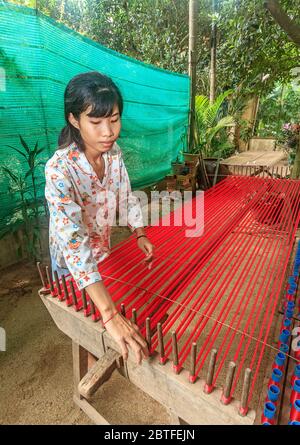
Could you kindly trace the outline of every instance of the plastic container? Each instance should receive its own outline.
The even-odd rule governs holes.
[[[292,408],[290,414],[290,421],[296,421],[300,423],[300,399],[296,399],[298,400],[295,400],[292,406]]]
[[[264,411],[262,416],[261,423],[263,424],[267,422],[271,424],[274,424],[275,420],[276,406],[274,403],[270,402],[266,402],[264,405]]]
[[[276,385],[273,384],[268,387],[267,397],[267,401],[268,400],[274,403],[277,402],[280,395],[280,388]]]
[[[300,379],[296,379],[294,382],[292,389],[290,400],[291,405],[293,405],[295,401],[295,400],[299,399],[300,401]]]
[[[272,375],[269,381],[268,386],[274,384],[278,386],[279,386],[278,384],[280,383],[283,376],[283,374],[281,370],[277,368],[274,368],[272,371]]]
[[[273,369],[276,368],[283,370],[282,369],[285,363],[286,357],[282,352],[280,352],[276,355],[275,360],[275,365],[274,363]]]
[[[294,373],[291,380],[291,387],[295,386],[294,385],[295,380],[296,380],[300,379],[300,364],[296,365],[295,366]]]

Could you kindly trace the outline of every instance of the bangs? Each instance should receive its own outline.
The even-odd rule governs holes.
[[[86,102],[84,108],[85,112],[91,105],[92,109],[88,114],[89,117],[105,117],[113,115],[113,109],[115,105],[118,105],[120,114],[121,114],[119,99],[115,92],[109,89],[102,89],[95,94],[91,100]]]

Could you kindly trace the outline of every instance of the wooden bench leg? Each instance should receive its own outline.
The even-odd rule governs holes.
[[[88,351],[78,344],[72,340],[73,369],[73,378],[74,388],[73,399],[75,403],[95,424],[100,425],[108,425],[109,423],[106,419],[101,416],[91,404],[82,397],[78,390],[78,386],[83,377],[87,374],[88,370]]]
[[[79,383],[88,370],[88,351],[78,344],[72,340],[72,345],[73,367],[73,374],[74,392],[74,396],[79,399],[84,398],[80,394],[78,390]]]

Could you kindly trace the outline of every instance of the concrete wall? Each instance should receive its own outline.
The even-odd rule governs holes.
[[[27,258],[26,245],[26,237],[24,236],[24,232],[21,227],[19,230],[13,233],[10,233],[1,239],[0,240],[0,270],[8,266],[18,263],[18,262]],[[41,260],[48,260],[49,256],[48,237],[48,223],[46,219],[41,222],[41,234],[42,256]]]

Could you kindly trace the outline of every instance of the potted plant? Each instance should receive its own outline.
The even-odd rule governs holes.
[[[184,166],[184,164],[180,159],[179,155],[177,155],[176,160],[171,164],[172,166],[172,170],[174,175],[181,174],[182,170]]]

